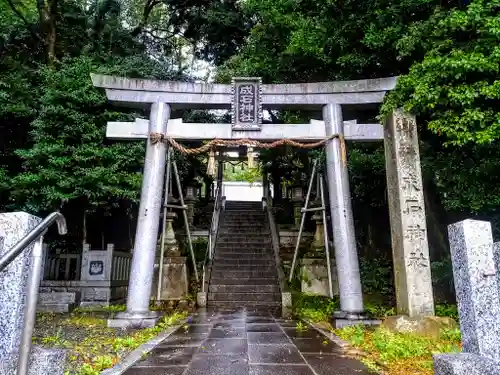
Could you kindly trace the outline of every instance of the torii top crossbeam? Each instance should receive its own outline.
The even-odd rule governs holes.
[[[134,79],[103,75],[92,74],[91,78],[94,86],[106,89],[107,96],[110,101],[129,107],[142,107],[148,103],[161,102],[168,103],[174,109],[185,109],[189,108],[204,109],[230,109],[233,99],[233,84],[214,84],[138,79]],[[326,104],[352,104],[381,103],[386,92],[392,90],[396,86],[397,77],[349,81],[344,81],[313,83],[285,84],[266,84],[260,85],[262,107],[268,109],[286,108],[303,109],[320,109]]]

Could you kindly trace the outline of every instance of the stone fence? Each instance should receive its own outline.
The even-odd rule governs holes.
[[[44,271],[40,289],[41,293],[54,292],[78,292],[81,298],[80,306],[96,305],[105,305],[124,302],[126,296],[132,256],[131,252],[116,250],[113,244],[108,244],[106,249],[91,250],[89,244],[85,244],[81,253],[65,253],[47,254],[44,265]]]

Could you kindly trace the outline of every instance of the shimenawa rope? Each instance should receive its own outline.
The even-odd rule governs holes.
[[[151,144],[155,144],[161,142],[168,142],[171,146],[182,154],[191,155],[196,155],[208,152],[218,147],[224,147],[247,146],[256,148],[271,149],[285,145],[305,149],[311,149],[322,146],[331,140],[336,138],[340,140],[341,154],[342,161],[346,166],[346,149],[344,136],[340,134],[334,134],[331,136],[313,143],[302,143],[288,139],[283,139],[268,143],[264,143],[256,140],[246,139],[231,140],[213,139],[200,147],[196,148],[188,148],[180,144],[173,138],[164,135],[164,134],[152,132],[150,135]]]

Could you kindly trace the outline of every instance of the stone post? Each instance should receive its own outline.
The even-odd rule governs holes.
[[[343,317],[354,320],[358,319],[359,314],[364,311],[358,256],[356,247],[353,217],[347,164],[342,151],[343,147],[339,138],[334,138],[326,144],[326,168],[334,242],[337,273],[339,286],[340,304],[341,311],[334,316]],[[329,104],[323,107],[323,119],[325,123],[327,137],[334,134],[343,134],[343,122],[341,105]]]
[[[396,293],[398,313],[413,317],[434,315],[434,305],[428,245],[424,201],[416,121],[414,117],[398,109],[385,120],[385,152],[388,196]]]
[[[498,281],[498,270],[495,266],[491,226],[489,222],[472,220],[465,220],[448,227],[451,254],[455,287],[458,305],[461,334],[463,346],[462,353],[434,355],[434,369],[436,375],[454,375],[489,374],[496,375],[500,374],[500,293]]]
[[[158,316],[156,312],[150,311],[149,306],[155,258],[156,244],[158,236],[160,212],[161,212],[167,147],[165,142],[152,143],[151,138],[148,137],[138,218],[128,291],[127,308],[125,312],[117,314],[116,324],[108,321],[109,326],[140,326],[155,325]],[[170,114],[170,107],[167,103],[156,102],[151,105],[149,132],[154,132],[166,135],[168,121]]]
[[[32,266],[32,251],[36,243],[32,243],[11,263],[0,273],[0,375],[12,375],[16,373],[22,333],[24,327],[28,279]],[[41,218],[22,212],[0,213],[0,256],[2,256],[37,226],[40,222]],[[32,347],[29,365],[29,374],[44,374],[63,375],[66,351],[58,349],[47,349]]]
[[[269,184],[267,171],[262,174],[263,182],[262,180],[263,194],[263,198],[267,198],[269,194]]]
[[[23,252],[4,270],[0,274],[0,360],[16,360],[21,340],[21,335],[23,327],[26,302],[26,291],[32,260],[31,255],[33,248],[33,243]],[[0,256],[2,256],[41,222],[41,218],[22,212],[15,213],[4,213],[0,214],[0,238],[3,238],[3,246],[0,246]]]

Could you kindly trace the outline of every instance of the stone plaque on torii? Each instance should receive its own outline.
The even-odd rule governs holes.
[[[386,120],[385,127],[379,124],[361,124],[356,121],[343,121],[342,105],[381,103],[386,92],[395,87],[396,78],[321,83],[261,85],[259,78],[235,78],[232,84],[211,84],[132,79],[92,74],[93,86],[104,88],[110,101],[130,107],[151,109],[150,120],[138,119],[133,122],[108,122],[107,137],[114,139],[131,140],[148,139],[134,253],[142,256],[133,258],[127,302],[127,311],[120,316],[132,322],[155,317],[148,307],[160,210],[167,143],[152,141],[150,134],[158,133],[167,138],[179,140],[232,140],[247,139],[265,141],[284,139],[311,142],[329,139],[325,145],[327,163],[326,168],[341,308],[336,316],[354,320],[359,319],[364,311],[348,174],[343,141],[385,141],[389,204],[398,312],[413,316],[434,314],[427,234],[415,118],[398,110]],[[293,108],[298,109],[322,109],[323,120],[311,120],[309,124],[262,124],[262,108],[267,109]],[[231,109],[232,124],[215,124],[185,123],[180,119],[170,119],[170,109]]]

